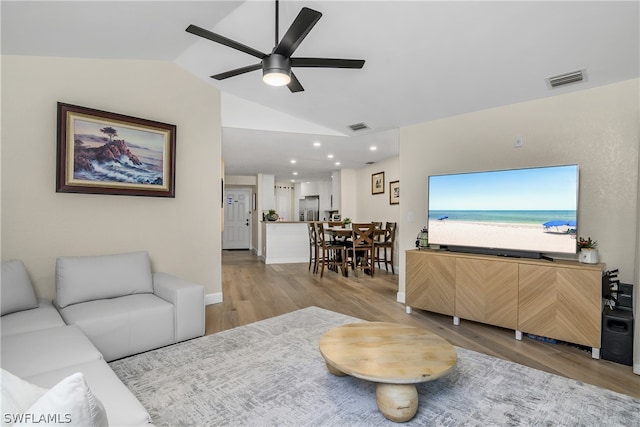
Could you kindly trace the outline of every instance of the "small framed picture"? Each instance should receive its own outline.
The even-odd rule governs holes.
[[[399,181],[397,180],[389,183],[390,189],[390,204],[393,205],[395,204],[399,204]]]
[[[371,191],[372,195],[379,194],[384,194],[385,190],[385,185],[384,172],[380,172],[378,173],[372,174]]]

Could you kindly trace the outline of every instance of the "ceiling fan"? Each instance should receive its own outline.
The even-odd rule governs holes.
[[[309,8],[303,7],[281,40],[279,40],[278,30],[279,24],[279,0],[275,1],[275,46],[269,55],[250,47],[195,25],[190,25],[186,28],[187,32],[246,53],[260,59],[260,63],[239,68],[211,76],[211,78],[221,80],[263,68],[263,81],[273,86],[280,86],[287,85],[292,93],[304,91],[302,86],[290,68],[294,67],[337,68],[362,69],[365,60],[322,58],[296,58],[290,57],[321,17],[321,13]]]

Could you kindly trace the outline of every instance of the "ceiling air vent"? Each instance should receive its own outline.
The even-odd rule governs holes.
[[[555,76],[546,79],[548,85],[550,89],[569,84],[579,82],[585,80],[586,74],[585,70],[581,69],[576,71]]]
[[[364,123],[360,122],[362,123],[358,123],[347,126],[354,132],[363,130],[368,129],[369,129],[369,126]]]
[[[371,165],[376,163],[374,161],[370,161],[365,163],[367,165]]]

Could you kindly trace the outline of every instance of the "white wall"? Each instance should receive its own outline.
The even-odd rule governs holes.
[[[258,209],[264,212],[272,209],[276,211],[275,192],[275,179],[274,175],[260,174],[262,175],[258,175],[259,194],[261,195],[261,203]]]
[[[341,197],[341,171],[333,171],[331,178],[331,187],[332,201],[330,209],[340,211],[341,209],[340,203]]]
[[[340,172],[341,187],[340,198],[340,212],[342,219],[347,218],[347,217],[352,219],[356,218],[357,212],[356,191],[357,193],[357,171],[354,169],[342,169]]]
[[[151,61],[126,61],[2,56],[2,259],[18,258],[24,261],[40,297],[52,298],[55,294],[54,271],[56,257],[64,255],[90,255],[143,250],[149,250],[154,270],[174,274],[203,284],[208,295],[221,295],[221,208],[221,187],[220,95],[217,90],[170,63]],[[176,160],[176,198],[167,198],[56,193],[56,105],[58,101],[177,125]]]
[[[393,181],[399,180],[399,157],[394,157],[357,170],[355,191],[352,195],[356,201],[356,214],[350,218],[355,222],[364,222],[381,221],[384,228],[386,222],[399,222],[399,204],[391,205],[389,194],[389,183]],[[383,171],[385,180],[384,185],[385,190],[383,194],[371,194],[372,175]],[[396,273],[398,273],[399,257],[399,243],[397,237],[396,238],[393,261]],[[397,236],[400,230],[399,225],[395,235]]]
[[[356,195],[356,213],[355,218],[351,217],[354,222],[369,222],[373,221],[392,222],[398,222],[399,205],[391,205],[389,194],[389,183],[393,181],[399,180],[399,157],[394,157],[357,170]],[[372,175],[380,172],[384,172],[384,194],[371,194]]]
[[[405,263],[404,250],[413,248],[416,231],[426,222],[427,198],[427,177],[432,174],[578,163],[580,168],[579,235],[598,239],[601,261],[607,264],[607,268],[619,268],[621,281],[636,284],[636,318],[635,371],[640,373],[640,338],[638,322],[639,257],[638,154],[640,141],[639,80],[635,79],[596,88],[478,112],[402,128],[400,132],[400,180],[402,192],[400,207],[400,271],[398,301],[404,301],[405,281],[404,269]],[[514,140],[517,135],[524,137],[524,147],[514,149]]]

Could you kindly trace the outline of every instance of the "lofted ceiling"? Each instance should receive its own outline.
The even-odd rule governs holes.
[[[1,1],[2,54],[172,61],[222,91],[223,153],[227,174],[274,174],[277,180],[313,180],[329,178],[332,169],[356,168],[397,155],[399,127],[489,108],[557,95],[639,77],[640,49],[639,2],[635,1],[502,1],[498,2],[478,1],[280,1],[280,37],[284,34],[302,6],[320,11],[323,15],[293,56],[366,59],[363,70],[299,68],[294,71],[306,91],[293,94],[285,87],[275,88],[263,84],[259,70],[222,81],[213,80],[208,76],[258,62],[254,57],[184,32],[188,24],[195,24],[269,54],[274,44],[274,1],[125,1],[15,2]],[[544,78],[585,68],[585,81],[550,90]],[[364,121],[370,129],[354,133],[347,126]]]

